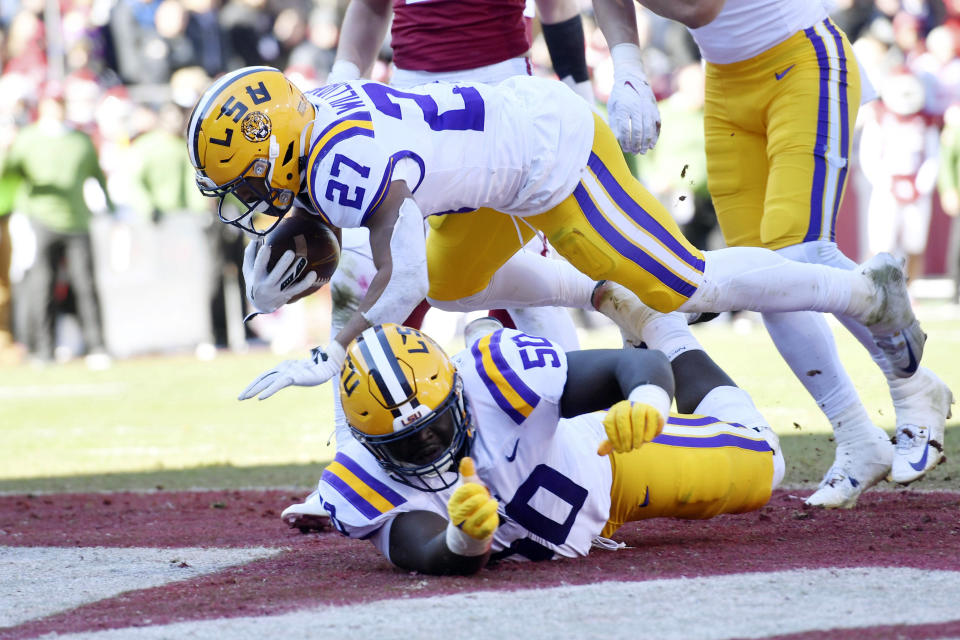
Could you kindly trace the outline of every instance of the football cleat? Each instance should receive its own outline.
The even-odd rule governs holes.
[[[818,489],[804,501],[806,505],[828,508],[853,508],[863,491],[875,485],[886,477],[890,470],[894,453],[893,446],[888,439],[886,433],[876,427],[877,434],[873,441],[853,447],[838,448],[835,461],[820,483]]]
[[[685,315],[688,325],[691,325],[709,322],[720,316],[722,314],[715,312],[687,312]]]
[[[642,337],[642,331],[644,326],[653,319],[665,315],[646,305],[630,290],[615,282],[607,280],[602,280],[597,282],[591,297],[591,302],[594,308],[613,321],[620,329],[626,343],[633,345],[638,345],[643,342]]]
[[[919,378],[917,392],[893,401],[897,416],[894,459],[889,479],[900,484],[907,484],[921,478],[925,473],[945,460],[943,450],[946,420],[952,416],[951,407],[954,400],[951,390],[930,370],[922,368],[916,374]]]
[[[323,530],[329,527],[330,523],[329,513],[322,506],[318,492],[314,491],[301,503],[294,504],[286,508],[281,515],[281,519],[291,527],[299,529],[301,533],[306,533]]]
[[[872,281],[876,288],[876,307],[863,322],[873,334],[876,343],[888,359],[896,376],[904,378],[911,377],[918,369],[927,335],[921,329],[912,309],[901,262],[888,253],[879,253],[857,269]]]

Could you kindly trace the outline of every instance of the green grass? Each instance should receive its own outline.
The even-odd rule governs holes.
[[[78,362],[39,370],[26,365],[0,369],[0,431],[4,441],[0,454],[0,492],[167,488],[308,487],[314,484],[324,464],[333,456],[331,388],[287,389],[265,401],[236,401],[237,394],[257,375],[277,362],[278,357],[263,350],[241,355],[225,354],[207,363],[186,356],[141,358],[118,362],[108,371],[91,372]],[[781,437],[788,466],[787,485],[807,485],[817,482],[834,457],[829,424],[777,353],[759,322],[743,333],[720,321],[694,327],[696,334],[711,354],[750,395]],[[960,311],[954,306],[925,302],[918,312],[930,336],[923,362],[960,393]],[[875,423],[892,433],[895,419],[884,381],[862,348],[836,324],[839,351]],[[947,445],[948,462],[934,470],[919,487],[960,490],[960,419],[948,422]],[[583,346],[616,346],[619,334],[609,327],[584,335]]]

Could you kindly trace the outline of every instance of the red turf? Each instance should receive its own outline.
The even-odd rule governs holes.
[[[596,551],[587,558],[535,564],[507,562],[471,578],[443,578],[416,576],[392,568],[368,543],[349,540],[333,533],[303,535],[281,523],[278,513],[288,504],[303,497],[280,491],[233,491],[225,492],[168,492],[31,496],[0,496],[0,546],[210,547],[273,546],[285,549],[280,555],[191,580],[133,592],[0,631],[0,639],[27,638],[53,632],[61,633],[126,627],[149,619],[153,624],[220,617],[276,614],[311,605],[355,603],[408,594],[416,597],[473,591],[591,583],[600,580],[641,580],[801,568],[887,566],[960,570],[960,493],[870,492],[851,511],[826,511],[803,508],[801,499],[780,490],[761,511],[738,516],[721,516],[708,521],[653,520],[624,527],[616,537],[631,547],[617,552]],[[960,633],[960,621],[943,624],[875,629],[877,637],[925,637]],[[823,637],[814,633],[795,636],[799,638]]]

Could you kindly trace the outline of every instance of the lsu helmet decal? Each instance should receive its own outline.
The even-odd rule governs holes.
[[[367,329],[348,346],[339,384],[341,403],[352,433],[397,481],[420,490],[436,491],[452,486],[458,478],[457,463],[468,453],[472,439],[470,411],[462,392],[462,382],[451,360],[435,342],[418,330],[394,324],[384,324]]]
[[[187,129],[187,145],[191,162],[195,169],[198,188],[205,195],[219,198],[218,216],[223,221],[259,235],[267,233],[288,211],[301,188],[302,172],[301,161],[315,114],[314,108],[301,91],[278,70],[271,67],[258,66],[242,68],[222,76],[201,96],[190,117]],[[237,216],[224,213],[224,199],[233,194],[244,204]],[[258,214],[266,214],[269,225]]]

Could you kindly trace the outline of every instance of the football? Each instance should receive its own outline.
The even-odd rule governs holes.
[[[337,267],[340,255],[340,242],[334,230],[317,216],[300,209],[294,208],[263,239],[264,247],[270,246],[270,257],[268,263],[268,271],[272,269],[281,256],[288,250],[294,251],[296,258],[294,263],[295,267],[293,274],[281,284],[281,290],[285,289],[298,281],[306,274],[312,271],[317,273],[318,279],[314,285],[307,290],[291,298],[288,302],[293,302],[314,293],[329,281]]]

